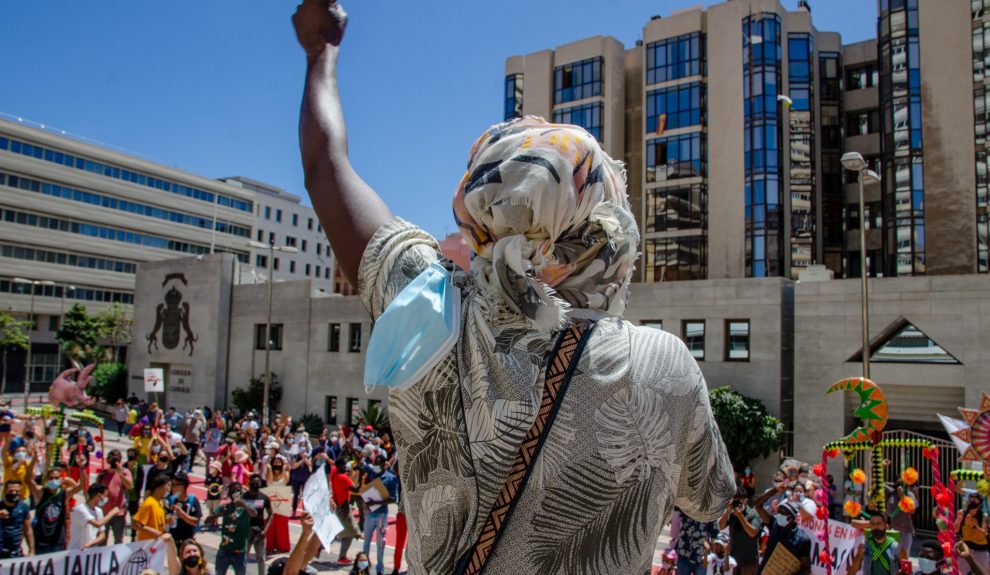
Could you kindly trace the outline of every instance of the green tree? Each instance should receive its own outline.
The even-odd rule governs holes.
[[[312,413],[306,413],[299,420],[308,434],[313,438],[318,438],[325,428],[325,424],[323,420],[319,415]]]
[[[8,313],[4,311],[0,311],[0,349],[2,349],[2,365],[0,365],[2,372],[0,376],[0,397],[4,396],[6,391],[6,361],[8,349],[21,349],[26,350],[29,344],[29,337],[26,332],[31,322],[18,320]]]
[[[378,404],[370,404],[365,409],[358,413],[358,422],[363,425],[370,425],[377,430],[380,430],[388,426],[388,420],[385,413]]]
[[[98,318],[87,313],[85,306],[75,303],[65,314],[62,324],[55,337],[59,344],[62,351],[76,367],[109,360],[111,355],[109,349],[101,345],[101,339],[105,336],[105,323]]]
[[[770,415],[763,403],[759,400],[747,397],[727,387],[712,389],[710,396],[711,407],[725,444],[731,461],[736,469],[742,469],[757,457],[767,457],[781,446],[783,439],[783,425],[777,418]]]
[[[130,345],[132,338],[133,316],[127,309],[118,302],[114,302],[111,306],[100,313],[97,318],[102,324],[102,331],[101,335],[107,342],[111,348],[113,361],[117,361],[119,347]]]
[[[125,364],[113,362],[104,362],[97,365],[92,374],[92,380],[87,389],[89,395],[101,398],[108,403],[112,403],[119,399],[125,399],[127,395],[127,370]]]
[[[264,375],[251,379],[247,389],[241,388],[235,388],[231,393],[231,399],[233,404],[239,411],[243,413],[253,409],[261,410],[263,405],[264,391]],[[278,381],[277,374],[271,373],[271,384],[269,388],[269,410],[272,412],[276,411],[282,397],[282,388]]]

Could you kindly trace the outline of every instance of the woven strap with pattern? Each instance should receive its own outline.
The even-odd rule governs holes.
[[[546,373],[544,389],[539,411],[535,421],[519,447],[507,478],[496,499],[490,514],[474,546],[460,559],[456,573],[460,575],[480,575],[501,536],[503,528],[511,516],[515,503],[526,485],[533,463],[538,456],[554,420],[593,323],[581,321],[572,325],[560,335]]]

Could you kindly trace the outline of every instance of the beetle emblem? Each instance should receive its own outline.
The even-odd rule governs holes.
[[[158,350],[159,333],[161,333],[161,343],[167,349],[175,349],[182,339],[182,350],[189,349],[188,355],[192,356],[194,349],[194,344],[199,337],[192,333],[189,322],[190,316],[190,306],[188,302],[182,302],[183,295],[173,284],[165,295],[165,302],[158,304],[155,314],[155,325],[151,333],[146,336],[148,343],[148,353],[150,354],[153,348]],[[181,281],[183,285],[188,285],[183,273],[174,273],[167,275],[161,286],[165,287],[171,280]]]

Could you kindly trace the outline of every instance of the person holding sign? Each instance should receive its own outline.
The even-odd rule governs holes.
[[[798,519],[800,511],[794,503],[785,500],[778,504],[775,516],[771,517],[763,506],[770,497],[784,491],[784,483],[767,490],[754,502],[754,506],[765,524],[771,525],[770,532],[759,573],[769,575],[809,575],[811,571],[811,539],[799,528]]]
[[[384,567],[385,536],[388,522],[388,503],[396,503],[398,495],[398,482],[396,476],[385,468],[386,460],[384,456],[378,454],[372,464],[365,467],[366,481],[361,494],[365,503],[364,544],[363,550],[366,556],[370,553],[372,539],[377,536],[377,556],[376,569],[379,574],[383,573]]]

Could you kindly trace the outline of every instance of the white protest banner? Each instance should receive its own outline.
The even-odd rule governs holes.
[[[138,575],[147,568],[159,573],[166,572],[166,546],[162,541],[154,540],[144,542],[102,547],[93,547],[88,549],[54,553],[0,561],[0,575],[25,575],[30,573],[40,575]]]
[[[144,368],[144,388],[145,392],[165,392],[164,381],[164,370],[161,368]]]
[[[832,575],[846,575],[849,566],[859,544],[863,542],[863,532],[846,523],[829,520],[829,549],[833,563]],[[817,538],[824,522],[818,519],[811,521],[804,519],[800,525],[800,529],[811,539],[811,559],[812,575],[826,575],[825,565],[821,563],[820,556],[824,543]]]
[[[271,485],[260,490],[269,497],[274,514],[290,517],[293,513],[291,504],[292,500],[292,488],[287,485]]]
[[[331,507],[331,494],[327,478],[324,473],[318,472],[311,475],[304,487],[302,496],[304,509],[311,515],[314,521],[314,531],[318,536],[325,549],[329,549],[334,538],[343,530],[343,526]]]

